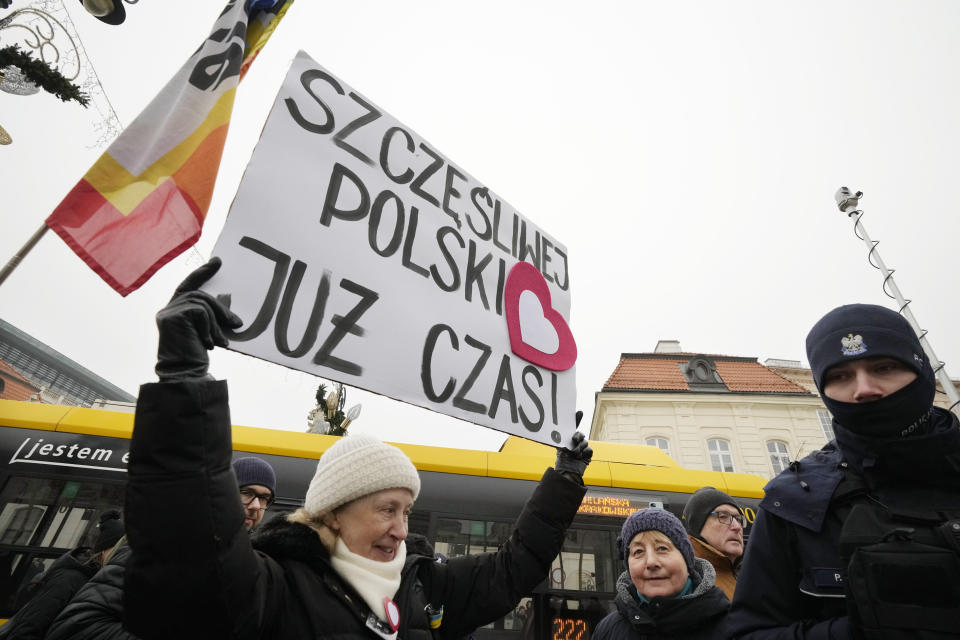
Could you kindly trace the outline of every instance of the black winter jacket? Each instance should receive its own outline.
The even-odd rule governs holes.
[[[728,618],[729,637],[747,640],[844,640],[858,636],[849,616],[845,582],[847,571],[840,558],[840,537],[846,512],[836,506],[850,481],[864,483],[881,503],[894,506],[907,504],[913,508],[960,509],[960,434],[956,416],[935,407],[932,433],[893,440],[874,440],[855,435],[834,422],[837,440],[805,458],[769,482],[751,533]]]
[[[98,571],[96,565],[90,562],[90,548],[82,547],[65,554],[54,562],[39,581],[32,597],[19,611],[0,628],[0,637],[4,640],[41,640],[51,624],[78,589]]]
[[[140,392],[131,447],[126,508],[127,537],[133,550],[125,577],[124,610],[126,627],[141,638],[377,638],[364,624],[365,605],[331,567],[327,553],[313,529],[279,518],[261,527],[254,546],[243,528],[243,513],[231,468],[231,429],[224,381],[144,384]],[[438,636],[455,638],[506,614],[546,576],[586,490],[580,485],[549,468],[517,521],[512,537],[495,553],[453,558],[443,564],[415,555],[408,559],[395,600],[401,611],[400,640],[431,638],[424,606],[428,603],[445,608]],[[160,504],[172,495],[185,496],[174,527]]]
[[[712,565],[704,559],[696,558],[697,570],[702,577],[692,593],[680,598],[652,598],[649,604],[642,604],[636,595],[636,588],[626,570],[618,577],[615,603],[618,611],[609,614],[598,625],[592,636],[593,640],[717,640],[723,638],[724,623],[730,603],[722,590],[715,586],[715,571]]]
[[[122,628],[122,598],[124,575],[130,552],[129,544],[122,543],[116,549],[105,566],[77,591],[73,598],[55,619],[44,640],[137,640],[135,636]]]

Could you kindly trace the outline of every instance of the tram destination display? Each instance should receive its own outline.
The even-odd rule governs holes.
[[[553,446],[567,444],[574,431],[576,344],[570,329],[570,272],[566,247],[380,107],[301,52],[295,58],[270,113],[213,252],[224,260],[222,269],[204,288],[213,294],[229,296],[231,309],[245,321],[243,327],[229,334],[230,349]]]

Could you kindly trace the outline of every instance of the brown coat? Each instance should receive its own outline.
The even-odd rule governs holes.
[[[736,586],[737,579],[736,575],[739,562],[735,563],[722,553],[704,541],[691,535],[689,537],[696,557],[704,559],[710,562],[716,570],[716,586],[720,588],[728,598],[732,600]]]

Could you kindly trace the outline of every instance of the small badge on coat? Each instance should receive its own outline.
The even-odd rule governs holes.
[[[844,578],[840,568],[823,568],[813,567],[812,572],[815,586],[819,588],[842,588],[844,585]]]
[[[384,600],[384,608],[387,621],[392,631],[396,632],[399,626],[400,616],[399,609],[392,599],[385,597]]]
[[[432,630],[436,630],[440,628],[442,624],[444,609],[442,605],[437,609],[433,608],[431,604],[428,603],[424,608],[429,620],[429,625]]]

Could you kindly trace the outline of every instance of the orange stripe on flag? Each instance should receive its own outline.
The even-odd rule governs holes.
[[[211,175],[207,185],[211,193],[201,195],[195,191],[189,191],[196,201],[202,200],[209,204],[226,136],[226,127],[229,123],[237,89],[230,89],[218,100],[202,124],[181,142],[138,176],[134,176],[108,153],[104,153],[83,178],[92,185],[124,215],[128,215],[161,183],[181,170],[182,166],[193,156],[201,145],[209,145],[211,140],[220,140],[220,149],[215,156],[205,149],[206,157],[214,161],[205,169]],[[211,135],[222,130],[222,134]]]
[[[209,166],[219,166],[229,126],[225,124],[210,133],[195,150],[193,154],[174,174],[173,178],[180,189],[191,197],[203,218],[209,207],[216,176],[209,171]]]

